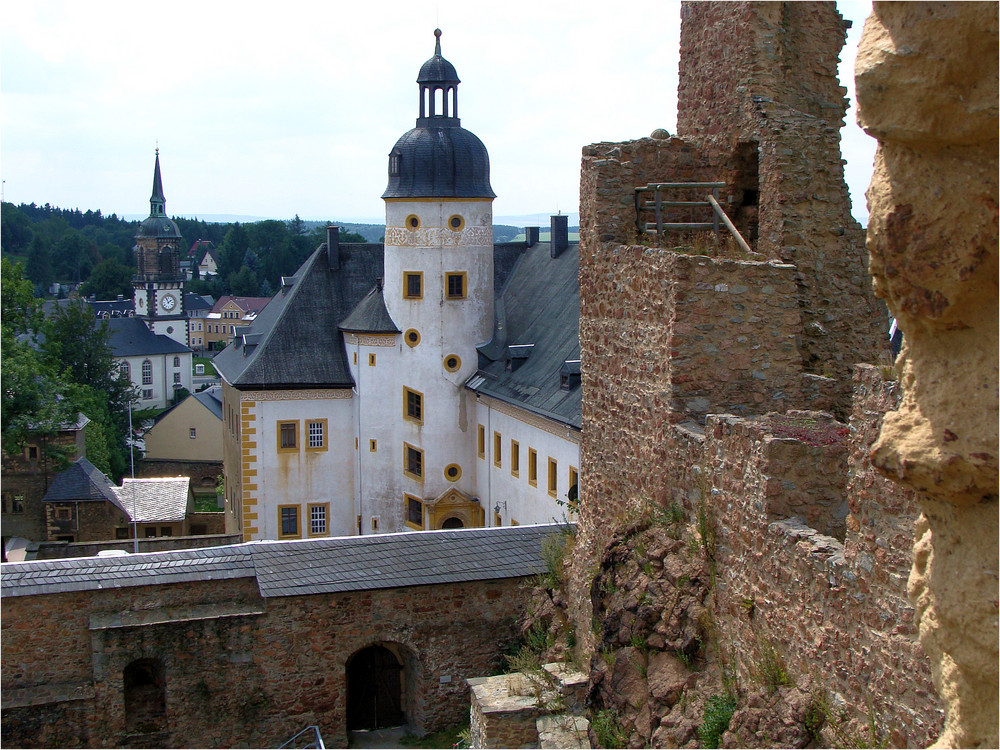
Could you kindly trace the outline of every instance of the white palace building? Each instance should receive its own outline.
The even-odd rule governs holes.
[[[385,245],[339,243],[336,227],[249,326],[241,327],[214,363],[223,380],[224,464],[228,524],[247,540],[353,535],[432,529],[544,523],[572,517],[577,492],[581,414],[578,245],[568,243],[566,216],[554,217],[550,242],[538,243],[538,229],[528,228],[525,242],[494,244],[488,153],[479,138],[459,125],[457,70],[441,56],[439,30],[434,53],[419,72],[419,114],[415,127],[400,138],[389,153]]]

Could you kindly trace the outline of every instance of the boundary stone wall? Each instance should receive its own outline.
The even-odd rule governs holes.
[[[254,578],[245,578],[4,598],[2,680],[4,685],[2,723],[5,744],[22,747],[104,747],[127,746],[188,747],[276,747],[310,724],[319,726],[327,747],[346,746],[347,662],[355,652],[372,644],[385,644],[402,656],[406,678],[403,698],[410,728],[413,732],[435,731],[468,717],[466,678],[490,673],[498,664],[504,643],[515,636],[516,623],[523,607],[522,578],[295,597],[261,598]],[[133,661],[149,658],[161,660],[165,669],[166,725],[163,731],[132,735],[126,730],[122,670]]]

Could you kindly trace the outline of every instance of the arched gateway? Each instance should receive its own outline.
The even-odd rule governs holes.
[[[347,730],[367,730],[397,726],[405,723],[407,719],[404,707],[404,690],[405,670],[403,662],[394,651],[384,645],[372,645],[357,652],[347,661]]]

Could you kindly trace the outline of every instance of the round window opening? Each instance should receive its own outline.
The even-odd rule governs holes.
[[[461,366],[461,359],[456,355],[448,355],[444,360],[444,367],[449,372],[455,372],[459,370]]]
[[[408,346],[413,347],[419,344],[421,338],[419,332],[415,329],[408,329],[404,335],[404,339]]]
[[[174,328],[172,326],[168,326],[166,330],[167,334],[171,334],[174,332]]]
[[[449,228],[454,231],[460,231],[464,226],[465,221],[460,215],[454,215],[449,218],[448,223]]]
[[[419,218],[415,215],[409,215],[405,221],[405,226],[411,230],[415,230],[419,228],[420,224]]]
[[[457,464],[450,464],[445,468],[444,473],[447,480],[454,482],[461,478],[462,472],[461,467]]]

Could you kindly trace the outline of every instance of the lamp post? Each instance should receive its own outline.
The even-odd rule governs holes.
[[[132,403],[130,398],[128,406],[129,424],[129,439],[128,444],[130,456],[130,461],[132,484],[132,518],[133,540],[133,553],[137,554],[139,550],[138,545],[136,511],[136,495],[134,467],[134,453],[133,446],[134,436],[132,424]]]

